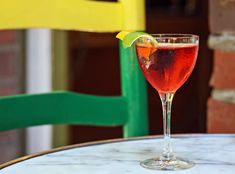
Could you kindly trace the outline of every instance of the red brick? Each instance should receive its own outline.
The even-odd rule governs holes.
[[[6,96],[14,94],[18,94],[20,92],[20,88],[19,85],[5,85],[7,86],[0,87],[0,96]]]
[[[16,41],[17,37],[17,31],[13,30],[0,30],[0,44],[5,44],[14,43]]]
[[[14,48],[19,44],[20,44],[20,40],[18,40],[18,35],[16,31],[6,31],[8,30],[2,31],[0,29],[0,46],[1,50],[0,55],[0,96],[9,95],[19,93],[21,83],[19,77],[20,77],[18,73],[16,72],[20,72],[21,65],[17,64],[17,62],[19,62],[21,54],[20,56],[20,51]],[[18,157],[21,152],[22,148],[21,137],[17,132],[2,132],[4,133],[0,133],[0,163],[8,161]]]
[[[210,0],[209,5],[209,23],[210,31],[214,33],[216,33],[224,31],[234,31],[235,29],[235,24],[234,20],[235,12],[235,1],[231,0]]]
[[[210,83],[210,85],[216,88],[221,89],[226,89],[224,88],[230,89],[234,89],[235,87],[235,52],[228,52],[216,50],[214,53],[214,64],[212,77]]]
[[[235,133],[235,103],[228,103],[221,101],[220,101],[213,99],[209,99],[208,102],[208,112],[207,125],[207,129],[209,133]]]
[[[15,158],[20,156],[22,148],[21,145],[21,136],[19,131],[9,131],[5,132],[1,132],[0,135],[0,152],[1,156],[0,157],[0,163],[2,163],[11,160],[15,159]]]
[[[16,55],[12,52],[3,52],[1,53],[0,51],[0,78],[3,78],[16,75]]]

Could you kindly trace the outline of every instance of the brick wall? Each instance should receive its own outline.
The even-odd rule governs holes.
[[[208,132],[213,133],[235,133],[235,21],[235,0],[210,0],[209,11],[210,31],[211,33],[209,39],[209,47],[214,50],[214,58],[213,73],[209,84],[213,87],[211,97],[208,101],[208,113],[207,124]]]
[[[14,94],[20,93],[22,88],[22,62],[22,33],[19,31],[12,31],[0,30],[0,96],[4,96]],[[19,156],[21,152],[21,137],[22,135],[20,131],[9,131],[0,133],[0,163],[13,159]]]

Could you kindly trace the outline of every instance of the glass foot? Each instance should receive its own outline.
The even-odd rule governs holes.
[[[161,159],[163,158],[159,157],[157,158],[149,159],[145,160],[140,163],[141,166],[148,169],[159,170],[177,170],[188,169],[194,166],[194,163],[190,161],[180,158],[176,158],[169,160]]]

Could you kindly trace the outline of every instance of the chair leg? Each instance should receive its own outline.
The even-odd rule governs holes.
[[[126,98],[128,111],[128,122],[124,127],[124,137],[140,136],[149,134],[148,133],[148,126],[147,97],[146,82],[139,68],[136,56],[135,55],[134,50],[131,48],[124,49],[122,46],[122,43],[120,43],[120,49],[121,57],[120,61],[121,65],[121,71],[122,91],[122,95]]]

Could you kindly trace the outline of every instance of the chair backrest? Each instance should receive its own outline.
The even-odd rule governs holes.
[[[37,94],[24,94],[0,98],[0,130],[7,130],[45,124],[59,124],[63,123],[72,124],[113,126],[118,125],[123,125],[124,131],[124,137],[146,135],[148,132],[146,85],[143,77],[139,70],[135,55],[131,49],[123,49],[121,42],[120,44],[121,85],[122,92],[121,96],[95,96],[75,93],[64,91],[56,91],[51,93]],[[37,1],[27,0],[0,0],[0,29],[44,28],[73,30],[103,32],[116,32],[122,30],[145,30],[145,21],[144,0],[120,0],[117,2],[108,2],[81,0],[72,0],[68,1],[62,0]]]

